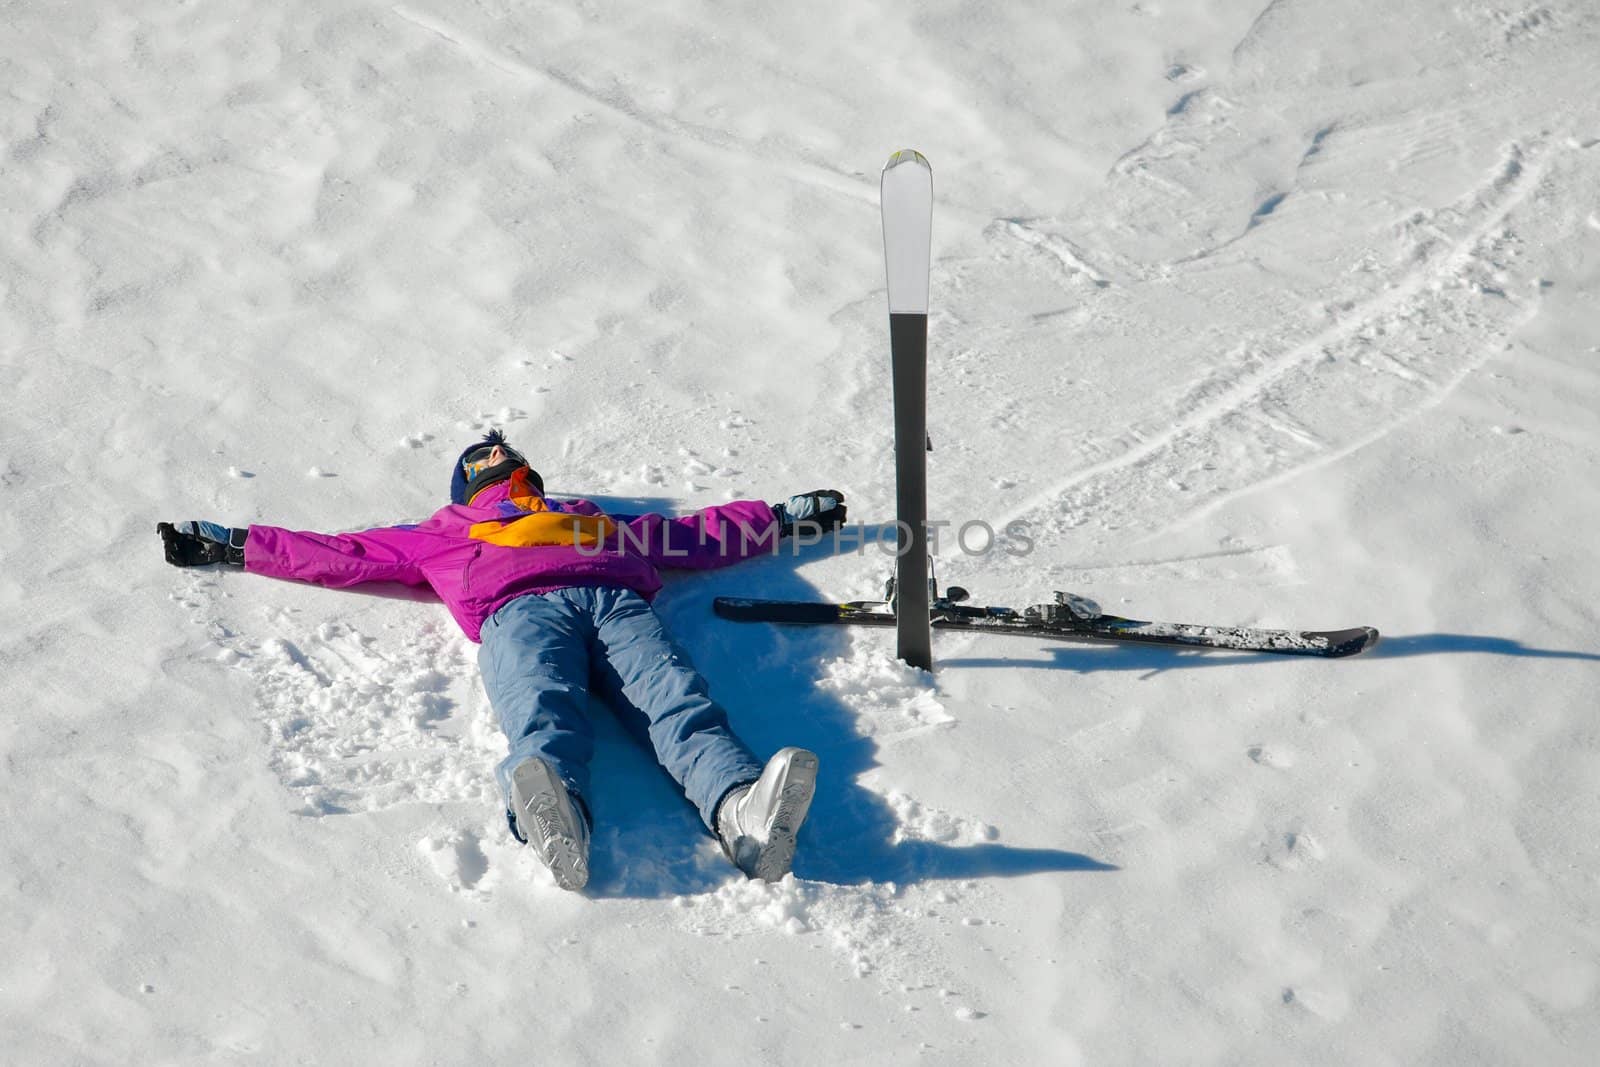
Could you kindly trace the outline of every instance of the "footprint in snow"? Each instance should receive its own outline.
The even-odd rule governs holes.
[[[1248,748],[1246,754],[1254,762],[1259,765],[1276,769],[1286,769],[1293,766],[1295,761],[1292,752],[1278,747],[1264,744],[1257,744]]]
[[[470,830],[459,829],[448,834],[423,839],[418,844],[418,851],[429,860],[435,871],[455,893],[477,893],[490,869],[490,863],[478,834]]]
[[[1283,870],[1298,870],[1308,865],[1320,863],[1327,857],[1326,849],[1308,831],[1286,831],[1276,842],[1269,842],[1263,849],[1263,858],[1266,863]]]

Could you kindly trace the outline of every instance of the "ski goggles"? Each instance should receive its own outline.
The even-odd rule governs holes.
[[[498,447],[506,459],[527,466],[527,460],[515,449],[503,444],[486,444],[467,453],[462,460],[462,469],[465,477],[469,484],[493,466],[493,452]]]

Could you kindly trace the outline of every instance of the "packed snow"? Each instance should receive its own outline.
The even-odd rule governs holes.
[[[0,822],[0,1060],[21,1065],[165,1063],[1585,1063],[1600,1045],[1600,569],[1592,545],[1600,508],[1600,11],[1590,0],[782,3],[82,3],[20,2],[0,15],[0,648],[4,817]],[[592,884],[570,894],[508,833],[490,769],[504,751],[468,642],[434,601],[394,589],[339,592],[163,563],[155,522],[193,518],[332,531],[421,519],[446,501],[452,458],[492,426],[530,455],[552,492],[662,512],[837,486],[868,534],[893,521],[894,487],[878,168],[898,148],[920,149],[935,169],[928,470],[941,580],[1019,608],[1066,589],[1142,620],[1384,631],[1378,649],[1342,662],[939,633],[931,676],[898,663],[891,630],[779,628],[716,620],[713,597],[874,598],[892,564],[871,536],[670,579],[656,603],[758,753],[797,743],[822,756],[820,787],[791,878],[745,882],[671,783],[599,705]],[[973,522],[1027,531],[968,554],[955,533]]]

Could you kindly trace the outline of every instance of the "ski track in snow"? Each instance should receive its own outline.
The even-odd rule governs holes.
[[[764,167],[774,168],[798,183],[811,185],[858,200],[876,204],[876,181],[810,160],[797,161],[713,136],[712,132],[646,109],[618,94],[603,93],[581,83],[575,77],[553,70],[540,68],[513,57],[453,25],[411,7],[397,5],[390,8],[396,16],[443,39],[474,60],[520,79],[534,82],[586,108],[599,108],[621,121],[718,160],[747,165],[754,155]]]
[[[1508,291],[1508,271],[1524,244],[1513,215],[1538,190],[1551,146],[1543,138],[1512,145],[1481,187],[1453,204],[1413,212],[1398,223],[1395,258],[1405,265],[1375,297],[1327,307],[1328,324],[1308,337],[1276,349],[1267,337],[1245,340],[1243,368],[1200,381],[1184,396],[1165,427],[1136,430],[1122,440],[1119,453],[1069,474],[1003,515],[998,525],[1023,518],[1046,537],[1063,533],[1092,517],[1104,529],[1115,529],[1137,522],[1158,532],[1182,520],[1197,518],[1242,492],[1315,462],[1325,462],[1373,442],[1414,413],[1438,402],[1482,361],[1499,352],[1518,326],[1537,310],[1537,295]]]

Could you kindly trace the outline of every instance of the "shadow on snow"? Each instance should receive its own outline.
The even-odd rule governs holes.
[[[794,867],[797,878],[841,884],[890,883],[901,886],[932,880],[1117,870],[1114,866],[1074,851],[985,843],[957,845],[921,840],[895,840],[901,825],[886,799],[858,783],[877,763],[875,741],[858,733],[853,711],[814,684],[819,663],[846,650],[851,636],[844,629],[759,626],[715,619],[709,604],[714,596],[759,594],[766,597],[816,599],[816,591],[794,573],[793,567],[828,550],[825,544],[799,554],[746,563],[733,569],[672,579],[656,604],[671,630],[709,680],[714,695],[726,707],[736,732],[762,757],[788,744],[816,750],[821,762],[817,792],[800,843]],[[708,892],[728,882],[732,872],[698,818],[646,748],[627,739],[628,725],[596,708],[597,746],[591,785],[595,821],[589,894],[599,897],[658,897]]]
[[[710,601],[719,594],[814,600],[818,593],[795,573],[796,566],[830,552],[831,537],[818,544],[769,558],[750,560],[729,570],[671,575],[656,605],[672,633],[710,682],[713,694],[727,709],[735,731],[763,758],[787,744],[815,750],[822,759],[817,794],[800,841],[794,872],[803,879],[843,884],[890,883],[901,886],[927,881],[1118,869],[1079,852],[988,843],[954,845],[923,840],[896,840],[901,824],[885,799],[858,783],[877,764],[875,743],[858,732],[852,710],[814,685],[818,664],[847,650],[851,636],[846,628],[791,628],[731,622],[714,617]],[[736,875],[679,789],[656,763],[641,722],[617,715],[596,698],[590,708],[596,742],[588,800],[594,819],[589,896],[658,898],[714,891]],[[342,592],[423,603],[438,602],[431,592],[396,584],[373,584]],[[592,498],[619,513],[669,510],[660,499]],[[954,661],[949,666],[1016,665],[1003,660]],[[893,527],[877,527],[868,536],[885,536]]]

